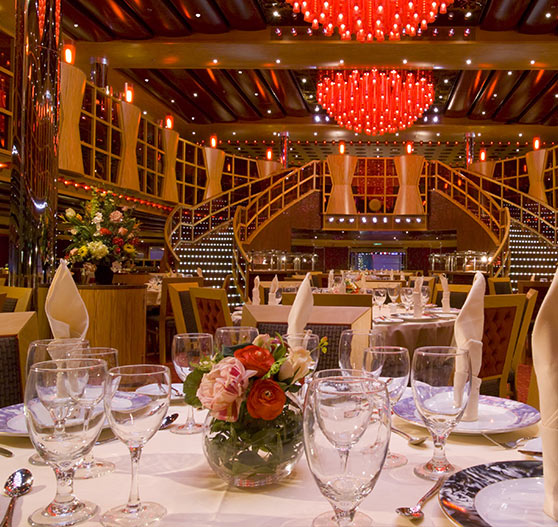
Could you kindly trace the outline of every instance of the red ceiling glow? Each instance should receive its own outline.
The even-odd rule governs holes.
[[[452,4],[454,0],[350,0],[287,0],[293,7],[294,13],[303,13],[305,21],[311,23],[313,29],[318,29],[319,25],[323,27],[325,36],[331,36],[337,27],[341,39],[350,40],[354,34],[358,41],[370,41],[375,40],[382,41],[388,38],[392,40],[399,40],[402,35],[415,36],[419,27],[424,30],[428,24],[433,22],[439,13],[446,13],[448,5]]]
[[[375,69],[370,71],[346,70],[323,75],[317,86],[317,101],[339,125],[356,132],[371,135],[380,135],[386,133],[392,133],[411,126],[434,101],[434,86],[429,74],[409,71],[380,71]]]

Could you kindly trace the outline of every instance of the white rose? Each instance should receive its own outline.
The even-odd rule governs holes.
[[[74,228],[70,229],[70,233],[73,235],[76,235],[78,231],[76,230],[78,229],[72,229]]]
[[[272,348],[271,347],[271,343],[273,339],[267,334],[261,334],[256,337],[253,342],[253,345],[263,348],[268,349]]]
[[[90,242],[86,245],[93,259],[101,259],[108,254],[108,249],[104,243],[98,241],[96,242]]]
[[[279,380],[281,381],[292,378],[292,383],[306,376],[314,362],[311,357],[310,351],[302,347],[295,347],[290,350],[286,361],[281,366],[279,372]]]
[[[69,208],[65,211],[66,218],[71,219],[75,217],[76,215],[75,209]]]
[[[97,225],[99,228],[99,225],[102,221],[103,220],[103,216],[101,212],[97,212],[92,219],[92,223]]]
[[[115,261],[114,261],[111,266],[111,270],[115,273],[119,273],[122,269],[122,265],[121,262]]]

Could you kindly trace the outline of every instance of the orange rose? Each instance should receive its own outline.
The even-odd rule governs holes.
[[[274,363],[275,360],[269,351],[260,347],[252,345],[249,345],[234,352],[234,357],[238,359],[242,363],[246,370],[257,371],[256,376],[260,377],[266,374]]]
[[[269,421],[274,419],[280,415],[286,402],[286,397],[285,393],[276,382],[269,379],[261,379],[255,381],[248,395],[246,402],[247,411],[251,417],[258,419],[263,419]]]

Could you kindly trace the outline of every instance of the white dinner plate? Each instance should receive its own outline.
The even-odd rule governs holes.
[[[436,312],[436,316],[440,319],[448,319],[448,320],[457,318],[458,313],[448,313]]]
[[[171,398],[171,402],[179,402],[184,401],[183,383],[172,383]],[[137,393],[147,394],[148,395],[152,394],[157,393],[157,384],[150,384],[144,386],[137,390]]]
[[[469,467],[450,476],[440,491],[439,502],[444,513],[457,525],[464,527],[536,527],[557,526],[558,524],[543,512],[544,490],[542,474],[542,463],[538,461],[507,461]]]
[[[376,324],[400,324],[404,322],[404,320],[400,318],[394,317],[389,317],[385,316],[387,317],[378,317],[373,319],[373,323]]]
[[[432,314],[425,314],[422,316],[418,317],[414,317],[414,315],[410,314],[402,314],[398,316],[403,319],[407,322],[430,322],[438,320],[438,315]]]
[[[513,431],[533,425],[540,420],[540,413],[535,408],[520,402],[509,399],[480,395],[479,400],[479,415],[478,420],[469,422],[461,421],[454,429],[452,433],[476,435],[484,433],[500,433]],[[394,407],[395,414],[404,420],[422,427],[426,427],[416,408],[413,397],[406,397],[398,402]]]

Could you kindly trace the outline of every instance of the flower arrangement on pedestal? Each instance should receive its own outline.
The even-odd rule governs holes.
[[[72,241],[68,248],[65,259],[72,264],[83,263],[84,271],[95,272],[97,281],[104,282],[103,278],[107,279],[107,273],[112,280],[112,273],[119,272],[123,267],[132,265],[136,252],[136,246],[139,240],[138,235],[139,224],[133,216],[130,210],[126,208],[119,209],[113,197],[107,193],[97,191],[86,205],[83,216],[70,207],[60,218],[70,225],[70,233],[72,237]]]
[[[226,481],[240,487],[250,487],[271,484],[290,474],[303,451],[302,413],[295,394],[301,389],[304,379],[312,370],[315,364],[310,351],[301,347],[291,347],[279,337],[273,338],[268,335],[259,335],[252,344],[248,343],[225,349],[212,358],[203,360],[199,364],[185,380],[184,389],[186,402],[192,406],[209,410],[204,431],[204,452],[212,469]],[[320,346],[321,352],[326,349],[328,339],[322,339]]]

